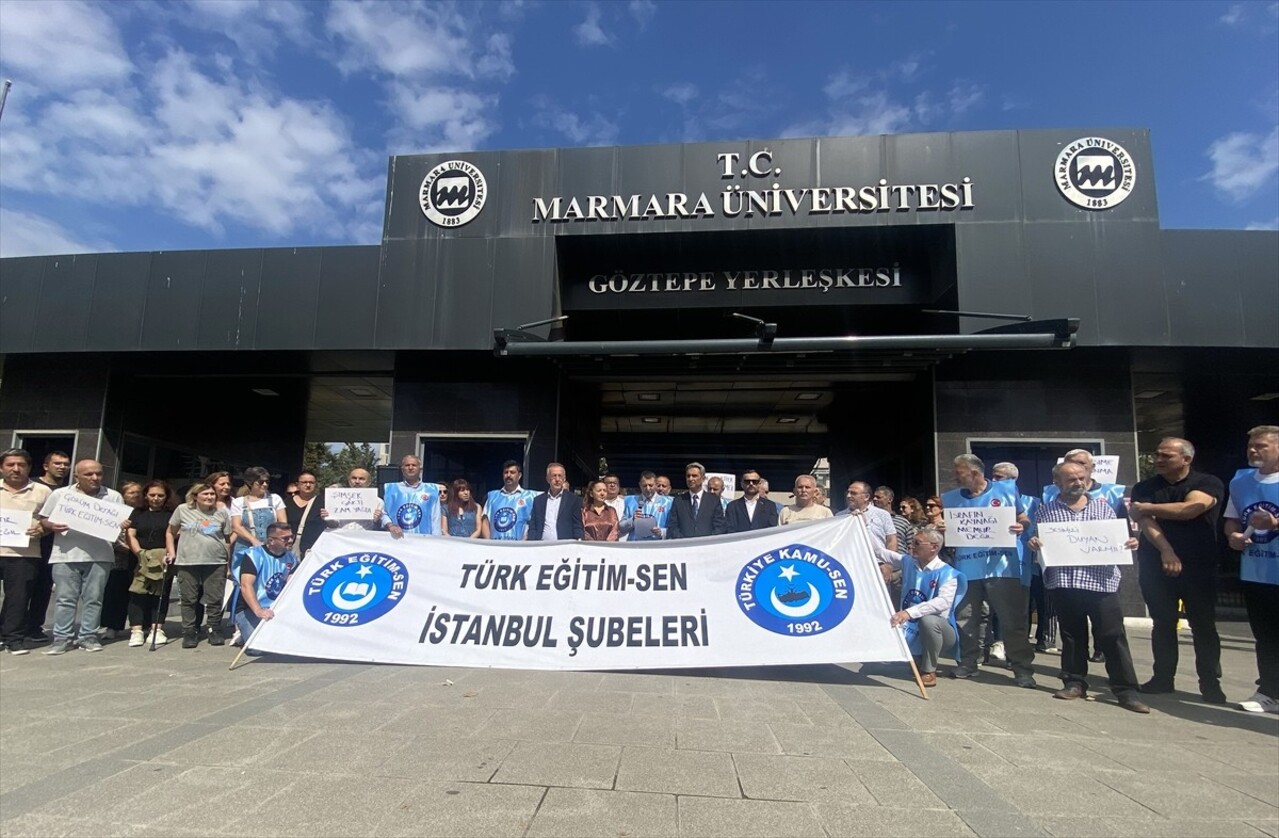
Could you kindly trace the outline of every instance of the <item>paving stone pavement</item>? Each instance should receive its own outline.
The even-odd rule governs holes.
[[[228,673],[231,647],[131,649],[118,640],[98,654],[0,656],[0,836],[601,836],[619,838],[650,836],[1279,836],[1279,718],[1201,704],[1194,693],[1147,697],[1156,712],[1143,717],[1119,709],[1104,691],[1095,701],[1055,701],[1057,654],[1038,656],[1039,690],[1016,689],[1006,669],[988,668],[971,682],[943,679],[924,702],[904,666],[881,664],[655,672],[547,672],[363,665],[266,657]],[[1222,625],[1226,693],[1236,701],[1252,694],[1255,663],[1246,624]],[[1148,633],[1129,630],[1140,676],[1150,674]],[[1182,687],[1195,686],[1189,637],[1183,634]]]

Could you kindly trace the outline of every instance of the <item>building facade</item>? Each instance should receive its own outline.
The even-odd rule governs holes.
[[[396,156],[389,163],[383,239],[375,246],[98,254],[0,259],[1,440],[100,458],[111,480],[141,474],[185,480],[216,466],[265,465],[284,476],[298,469],[304,440],[389,442],[393,460],[410,451],[424,455],[428,478],[497,486],[503,459],[522,460],[535,488],[547,461],[564,462],[575,486],[607,467],[632,486],[645,467],[679,476],[690,459],[730,474],[757,467],[780,489],[827,457],[834,488],[860,478],[918,495],[950,488],[950,459],[965,451],[1021,464],[1024,490],[1048,482],[1047,469],[1069,447],[1120,456],[1120,482],[1136,482],[1140,458],[1163,434],[1185,435],[1200,447],[1199,466],[1227,478],[1241,462],[1244,432],[1279,413],[1279,233],[1161,230],[1148,132],[1115,128],[884,136]]]

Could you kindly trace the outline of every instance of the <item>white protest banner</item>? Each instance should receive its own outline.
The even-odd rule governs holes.
[[[67,524],[71,530],[110,542],[115,542],[120,536],[122,523],[130,518],[135,510],[124,504],[92,497],[77,491],[69,491],[62,494],[58,503],[49,517],[50,522]]]
[[[1116,455],[1095,455],[1094,460],[1094,469],[1092,478],[1095,483],[1102,484],[1114,484],[1118,482],[1117,476],[1120,456]]]
[[[0,547],[27,548],[30,544],[30,537],[26,534],[32,524],[32,515],[31,511],[11,510],[0,510]]]
[[[1039,538],[1041,542],[1040,561],[1043,567],[1113,565],[1132,565],[1132,553],[1124,547],[1130,536],[1127,520],[1122,519],[1094,520],[1066,522],[1041,522],[1037,525]]]
[[[949,508],[943,510],[946,525],[945,542],[948,547],[983,547],[1006,548],[1016,547],[1017,536],[1009,532],[1009,528],[1016,523],[1016,509],[1010,506],[997,507]]]
[[[814,524],[673,542],[500,542],[421,536],[394,539],[384,532],[326,531],[275,602],[275,618],[260,625],[248,644],[255,650],[330,659],[411,664],[542,669],[634,669],[907,660],[909,655],[900,630],[890,627],[891,609],[863,520],[852,516]]]
[[[377,495],[377,490],[372,488],[329,488],[325,490],[324,504],[328,517],[337,520],[364,520],[371,519],[380,504]]]
[[[712,472],[708,472],[704,475],[707,482],[713,477],[718,477],[723,481],[724,487],[721,497],[725,500],[731,501],[736,491],[736,478],[734,474]]]

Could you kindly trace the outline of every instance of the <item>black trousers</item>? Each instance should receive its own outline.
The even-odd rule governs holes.
[[[1092,623],[1094,640],[1099,651],[1105,653],[1105,666],[1112,690],[1116,695],[1137,690],[1138,682],[1124,628],[1123,617],[1118,594],[1065,588],[1049,590],[1061,637],[1062,678],[1066,685],[1077,684],[1087,690],[1089,621]]]
[[[1035,574],[1032,578],[1030,589],[1030,612],[1036,614],[1036,643],[1051,647],[1057,645],[1057,630],[1056,621],[1052,611],[1048,591],[1043,582],[1042,574]]]
[[[41,630],[45,624],[52,596],[53,587],[52,572],[48,560],[51,551],[52,535],[46,537],[49,541],[50,547],[46,550],[42,539],[42,557],[40,561],[35,582],[26,609],[28,623],[26,631],[30,634],[35,634]]]
[[[42,566],[48,568],[41,558],[6,557],[0,559],[0,576],[3,582],[4,598],[0,608],[0,644],[21,647],[27,634],[27,608]]]
[[[1270,698],[1279,699],[1279,585],[1242,582],[1249,623],[1255,639],[1255,650],[1258,672],[1257,691]]]
[[[1221,648],[1215,618],[1217,588],[1216,569],[1212,563],[1187,564],[1183,556],[1183,572],[1177,577],[1166,576],[1157,557],[1153,560],[1139,559],[1139,578],[1141,590],[1153,623],[1151,639],[1153,658],[1153,673],[1156,680],[1170,684],[1174,682],[1179,660],[1179,650],[1176,626],[1178,618],[1178,599],[1183,603],[1192,632],[1196,669],[1201,689],[1207,686],[1219,686]]]

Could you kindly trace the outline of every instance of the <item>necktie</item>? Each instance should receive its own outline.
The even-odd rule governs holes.
[[[699,508],[699,494],[693,494],[692,497],[692,509],[695,516],[698,514]]]

